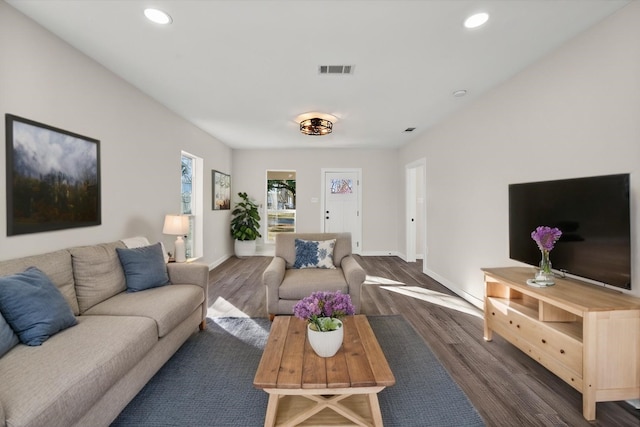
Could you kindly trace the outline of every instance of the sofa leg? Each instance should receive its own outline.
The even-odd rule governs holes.
[[[199,326],[199,328],[201,331],[206,329],[206,318],[204,321],[203,319]]]
[[[269,318],[272,323],[275,317],[275,314],[269,314]]]

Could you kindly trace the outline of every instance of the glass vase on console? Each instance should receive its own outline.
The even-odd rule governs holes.
[[[554,284],[554,276],[552,270],[552,264],[550,260],[549,253],[551,251],[545,250],[541,251],[542,256],[541,260],[539,264],[539,269],[536,275],[535,280],[539,282],[546,282],[550,284]]]

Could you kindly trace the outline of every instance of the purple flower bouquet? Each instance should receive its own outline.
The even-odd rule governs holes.
[[[553,276],[549,254],[554,247],[556,242],[560,239],[562,232],[557,228],[553,228],[546,226],[538,226],[531,234],[532,239],[536,242],[541,252],[542,256],[540,263],[540,270],[536,276],[536,280],[540,282],[546,282],[547,285],[554,283]]]
[[[323,332],[335,330],[339,327],[340,323],[333,319],[339,319],[347,315],[352,315],[356,312],[348,294],[344,294],[340,291],[333,292],[323,291],[316,291],[296,303],[293,310],[296,317],[307,321],[312,325],[312,329]]]

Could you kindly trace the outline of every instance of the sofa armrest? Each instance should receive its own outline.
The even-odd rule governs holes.
[[[200,329],[205,329],[208,306],[208,293],[209,269],[206,264],[196,263],[167,263],[167,270],[171,284],[176,285],[181,285],[188,284],[200,286],[204,292],[204,302],[202,312],[202,321]]]
[[[286,264],[284,258],[275,256],[265,270],[262,277],[263,283],[266,288],[267,310],[268,314],[277,314],[279,294],[279,287],[284,278],[286,268]]]
[[[366,278],[366,273],[353,256],[349,255],[344,257],[341,262],[341,267],[342,269],[349,288],[349,293],[357,314],[360,312],[360,307],[361,303],[360,298],[362,285]]]
[[[198,263],[167,263],[167,270],[171,284],[191,284],[200,286],[206,289],[208,286],[209,270],[207,265]]]

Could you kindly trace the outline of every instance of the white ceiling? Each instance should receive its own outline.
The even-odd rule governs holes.
[[[568,40],[630,2],[626,0],[528,0],[467,1],[457,0],[367,1],[345,0],[126,0],[7,0],[8,3],[187,120],[234,148],[349,147],[399,147]],[[323,137],[300,135],[295,117],[314,110],[337,116],[333,134]],[[149,6],[163,9],[173,17],[173,24],[163,27],[146,20],[142,11]],[[467,16],[480,10],[492,15],[486,26],[469,31],[461,25]],[[354,65],[354,75],[319,75],[318,65]],[[466,97],[453,97],[452,92],[462,89],[469,91]],[[413,133],[403,132],[407,127],[416,127]]]

